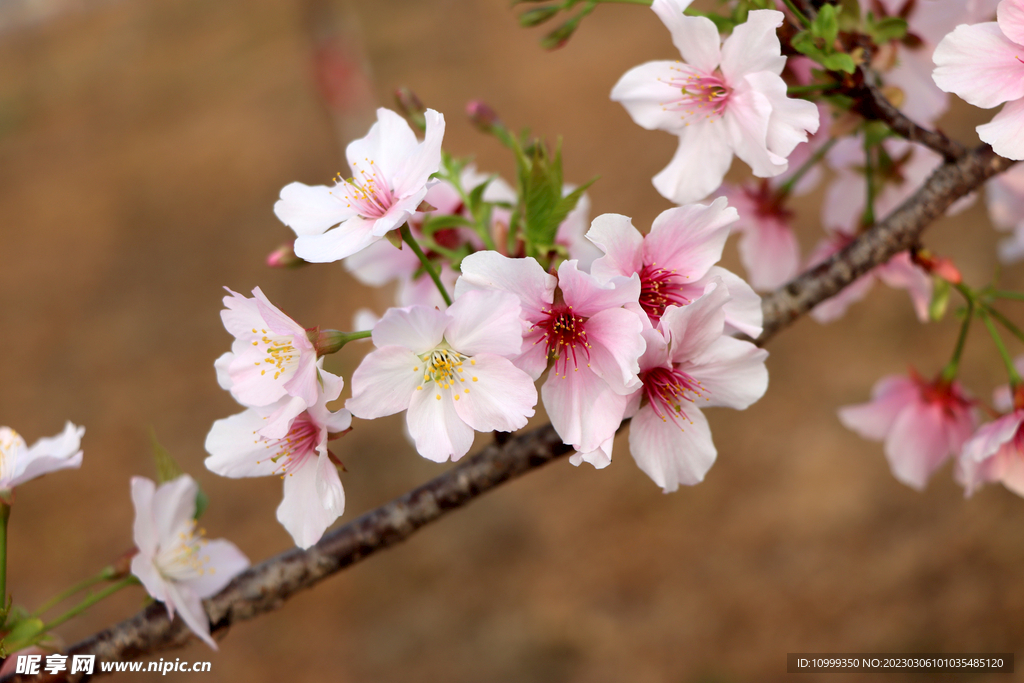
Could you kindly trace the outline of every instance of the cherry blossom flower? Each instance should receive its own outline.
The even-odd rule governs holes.
[[[80,441],[85,431],[84,427],[78,427],[67,421],[63,433],[52,437],[38,439],[30,448],[20,434],[8,427],[0,427],[0,493],[7,492],[19,485],[35,478],[57,470],[80,467],[83,455],[80,449]]]
[[[512,431],[522,428],[533,414],[538,395],[530,377],[508,359],[519,354],[523,343],[519,301],[512,295],[499,292],[470,292],[459,296],[446,311],[420,306],[389,310],[373,329],[372,339],[377,349],[366,356],[352,375],[353,395],[345,405],[357,417],[370,420],[406,410],[406,425],[420,455],[437,462],[460,459],[470,449],[475,431]]]
[[[231,478],[277,475],[284,481],[283,499],[277,510],[277,518],[300,548],[307,548],[317,542],[326,530],[344,511],[345,496],[337,470],[326,445],[330,437],[344,432],[350,427],[351,415],[348,410],[330,411],[325,404],[338,398],[344,385],[342,378],[321,370],[322,390],[313,403],[295,415],[283,407],[289,400],[286,396],[276,404],[254,408],[215,422],[206,439],[205,447],[210,456],[204,461],[207,468],[217,474]]]
[[[743,410],[757,400],[767,391],[768,377],[765,361],[768,354],[751,343],[725,336],[726,305],[730,294],[720,280],[710,283],[708,292],[692,304],[682,307],[670,306],[665,312],[658,330],[646,329],[643,333],[648,347],[639,362],[642,387],[631,399],[630,450],[639,467],[667,493],[676,490],[680,484],[692,485],[701,482],[717,456],[707,420],[700,408],[722,406]]]
[[[679,146],[670,164],[653,179],[655,187],[665,197],[679,204],[701,199],[719,187],[734,155],[746,162],[757,177],[771,177],[785,172],[789,153],[819,127],[818,110],[813,103],[787,97],[786,85],[780,76],[786,62],[776,32],[785,15],[775,10],[751,10],[747,22],[738,26],[723,44],[713,23],[705,17],[683,16],[690,0],[655,0],[652,8],[672,34],[673,42],[683,56],[683,62],[657,61],[638,66],[626,73],[615,86],[610,97],[623,105],[636,123],[644,128],[664,130],[679,136]]]
[[[217,593],[250,564],[248,559],[234,544],[222,539],[208,541],[203,536],[203,530],[197,529],[194,517],[198,486],[190,476],[183,475],[158,487],[150,479],[134,476],[131,481],[132,497],[135,510],[134,541],[139,551],[131,560],[131,573],[136,576],[154,599],[164,603],[171,619],[177,612],[192,631],[216,651],[217,646],[210,634],[208,618],[201,600]]]
[[[727,184],[722,187],[723,195],[740,215],[733,230],[741,235],[738,245],[739,254],[752,287],[761,291],[774,289],[789,281],[799,272],[800,260],[800,249],[795,235],[789,224],[793,214],[782,205],[783,199],[766,180],[755,184],[745,184],[741,186]]]
[[[1012,235],[998,243],[998,257],[1002,263],[1009,264],[1024,260],[1024,165],[1015,165],[1007,171],[992,178],[986,185],[986,198],[989,217],[997,229],[1004,231],[1012,231]]]
[[[1024,64],[1020,57],[1024,51],[1024,0],[1002,0],[997,6],[997,21],[958,26],[940,42],[933,55],[936,67],[933,73],[934,81],[942,91],[954,93],[972,105],[988,109],[1007,103],[991,122],[976,127],[981,140],[991,145],[996,153],[1009,159],[1024,160]]]
[[[378,119],[366,137],[351,142],[346,149],[346,156],[354,177],[347,179],[339,178],[334,187],[305,185],[297,182],[285,186],[273,210],[279,219],[294,230],[297,236],[294,247],[296,255],[309,262],[333,262],[355,254],[406,222],[425,198],[430,176],[439,169],[445,123],[442,114],[429,109],[425,112],[426,126],[425,141],[419,142],[403,118],[391,110],[381,108],[377,110]]]
[[[236,338],[232,345],[232,351],[217,362],[230,375],[230,392],[242,404],[248,406],[266,406],[279,401],[282,397],[291,396],[301,400],[302,406],[315,404],[318,394],[318,376],[317,351],[303,328],[273,305],[257,286],[253,291],[253,298],[248,298],[229,289],[230,296],[224,297],[225,309],[220,312],[225,328]]]
[[[1020,496],[1024,496],[1024,425],[1024,409],[1018,409],[978,428],[964,446],[957,463],[957,478],[965,488],[965,495],[970,496],[985,482],[999,481],[1007,488]]]
[[[640,294],[640,276],[634,273],[631,277],[613,277],[605,282],[579,270],[576,260],[565,261],[559,266],[557,279],[548,273],[532,258],[511,259],[495,252],[479,252],[462,260],[462,275],[456,284],[456,296],[463,296],[475,290],[499,290],[516,294],[521,301],[524,326],[523,351],[514,362],[535,379],[541,376],[551,360],[551,368],[541,393],[551,423],[563,441],[583,453],[593,452],[614,435],[624,413],[627,397],[640,386],[638,359],[645,347],[641,332],[643,325],[638,312],[624,309],[625,304],[636,305]]]
[[[926,381],[911,371],[911,377],[887,376],[876,382],[870,402],[841,408],[838,412],[839,420],[847,427],[867,439],[885,442],[885,453],[893,475],[901,482],[917,490],[923,490],[932,474],[950,457],[959,453],[975,428],[976,418],[971,402],[957,382]]]
[[[728,332],[738,331],[756,338],[762,331],[762,314],[760,298],[745,281],[726,269],[714,265],[719,261],[732,224],[738,219],[736,209],[727,206],[725,198],[719,198],[709,205],[693,204],[666,210],[656,218],[648,235],[643,237],[627,217],[615,214],[605,214],[596,218],[587,236],[605,255],[592,263],[591,273],[600,280],[639,275],[641,285],[637,311],[656,327],[667,306],[685,305],[700,297],[709,283],[716,277],[725,282],[732,296],[726,307]]]

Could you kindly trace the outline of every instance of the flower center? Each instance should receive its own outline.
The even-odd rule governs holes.
[[[670,420],[681,429],[680,419],[691,422],[684,411],[684,402],[692,403],[698,398],[705,398],[708,391],[702,384],[684,371],[660,367],[656,367],[641,373],[640,377],[643,384],[644,396],[657,416],[664,421]]]
[[[8,427],[0,427],[0,481],[6,481],[10,479],[14,476],[14,468],[20,453],[24,451],[27,447],[26,443],[22,437],[14,430]]]
[[[272,473],[277,474],[283,478],[307,459],[311,454],[315,453],[320,439],[320,428],[313,421],[308,412],[303,412],[293,420],[291,427],[287,435],[279,439],[268,439],[256,436],[264,441],[265,448],[273,454],[269,458],[276,466]]]
[[[679,75],[671,79],[670,85],[681,92],[678,99],[664,103],[663,106],[682,112],[682,119],[702,116],[707,120],[723,117],[732,91],[721,76],[716,74],[703,74],[691,68],[677,68]]]
[[[421,384],[416,390],[422,390],[425,385],[433,381],[439,391],[456,388],[454,399],[459,400],[456,384],[466,382],[463,366],[468,359],[471,366],[477,364],[474,360],[449,348],[437,348],[432,351],[419,356],[420,360],[425,363],[423,378]],[[436,393],[436,399],[441,401],[441,393]],[[464,393],[470,393],[470,389],[464,389]],[[473,376],[472,381],[478,381],[477,377]],[[419,371],[418,365],[414,370]]]
[[[585,326],[586,319],[573,313],[572,307],[563,304],[554,306],[550,309],[541,309],[547,316],[534,327],[544,330],[541,338],[546,344],[548,357],[554,361],[554,372],[561,375],[564,380],[567,376],[570,360],[574,371],[578,371],[580,362],[585,361],[588,368],[589,364],[591,345],[588,341]]]
[[[639,303],[654,325],[658,324],[667,307],[671,305],[684,306],[690,303],[690,299],[682,294],[683,286],[682,277],[677,274],[675,270],[669,270],[658,267],[656,263],[644,264],[640,273],[641,287]]]
[[[294,339],[291,335],[269,337],[267,330],[263,329],[261,338],[253,341],[251,345],[259,347],[262,345],[267,355],[261,363],[273,366],[261,370],[261,376],[266,374],[268,369],[273,369],[275,381],[284,373],[294,370],[300,354],[295,348],[293,343]],[[255,328],[252,328],[253,334],[259,334]],[[257,367],[261,365],[260,361],[256,363]]]
[[[161,546],[154,559],[154,563],[161,574],[166,578],[173,581],[182,581],[194,579],[207,573],[214,574],[214,568],[205,566],[210,560],[210,556],[201,554],[202,548],[207,542],[203,537],[206,531],[196,528],[196,521],[192,520],[188,530],[179,532],[176,540],[165,547]]]
[[[342,199],[348,207],[354,207],[361,217],[374,219],[382,217],[395,202],[395,197],[387,182],[383,177],[379,176],[372,160],[366,159],[369,165],[369,170],[362,168],[356,161],[351,164],[356,175],[348,179],[342,179],[339,173],[336,179],[337,184],[336,189],[340,189],[343,194]]]

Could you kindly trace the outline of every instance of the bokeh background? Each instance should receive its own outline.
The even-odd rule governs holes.
[[[343,168],[342,146],[363,133],[395,87],[406,84],[447,117],[446,148],[456,155],[474,155],[480,168],[511,177],[511,161],[496,142],[474,130],[462,113],[468,99],[485,99],[510,125],[562,140],[568,181],[602,177],[591,191],[594,213],[627,213],[644,229],[668,205],[649,183],[674,150],[673,137],[639,129],[607,94],[621,73],[644,60],[675,57],[668,34],[650,11],[633,6],[601,6],[563,50],[546,54],[537,45],[540,32],[520,29],[505,0],[106,0],[1,0],[0,10],[0,327],[0,420],[34,441],[72,421],[86,427],[82,470],[57,473],[18,489],[11,523],[9,586],[17,602],[30,607],[108,563],[131,546],[130,475],[153,476],[148,430],[200,481],[212,501],[203,523],[211,537],[230,537],[255,561],[282,551],[291,541],[273,517],[281,492],[278,479],[226,480],[203,469],[203,441],[212,421],[239,409],[214,381],[213,362],[231,343],[218,318],[224,284],[244,293],[257,286],[302,324],[348,329],[357,306],[387,307],[391,293],[362,289],[336,264],[289,271],[267,269],[263,258],[292,234],[271,213],[279,189],[289,182],[323,183]],[[216,654],[201,644],[158,656],[214,662],[204,680],[693,682],[770,681],[786,678],[786,652],[1020,652],[1024,632],[1024,501],[993,485],[966,502],[946,466],[923,494],[900,485],[889,474],[881,448],[842,429],[835,416],[837,406],[866,400],[875,380],[913,364],[926,374],[938,371],[953,347],[957,322],[918,325],[905,294],[879,287],[829,327],[804,319],[770,343],[770,392],[747,412],[710,411],[720,458],[703,484],[665,496],[635,467],[621,438],[612,467],[600,472],[562,461],[512,483],[287,603],[281,610],[233,628]],[[360,424],[334,448],[346,463],[347,521],[446,469],[417,457],[401,436],[400,417]],[[929,230],[926,243],[956,259],[971,283],[982,284],[993,273],[995,235],[978,206]],[[58,630],[68,644],[137,611],[143,591],[131,588]],[[964,367],[969,383],[985,396],[1002,379],[992,345],[980,336],[969,341]],[[961,107],[942,122],[949,132],[970,144],[987,113]],[[820,237],[817,196],[801,201],[798,228],[805,251]],[[367,347],[353,344],[330,363],[347,378]],[[945,676],[944,680],[1024,680],[1018,675]],[[171,674],[165,680],[195,680],[200,674]],[[888,674],[885,680],[919,680],[912,675]],[[1014,268],[1003,282],[1023,284]],[[726,264],[739,269],[731,243]]]

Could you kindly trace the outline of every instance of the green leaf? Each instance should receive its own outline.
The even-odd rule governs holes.
[[[29,646],[35,643],[43,633],[45,625],[43,621],[37,617],[30,617],[17,621],[3,640],[3,648],[9,652],[14,652]]]
[[[150,438],[156,470],[157,483],[161,484],[176,479],[184,474],[183,470],[169,453],[158,441],[155,434],[155,430],[150,428]]]
[[[853,59],[849,54],[843,53],[834,53],[836,54],[827,55],[822,62],[825,67],[833,71],[842,71],[851,74],[856,70],[856,65]]]
[[[438,231],[451,228],[462,227],[474,228],[474,223],[463,217],[458,215],[439,215],[429,214],[423,223],[422,232],[426,235],[431,236]]]
[[[907,21],[900,17],[886,17],[875,24],[872,28],[871,33],[876,43],[882,44],[886,42],[900,40],[906,36],[908,28]]]
[[[521,13],[518,18],[520,26],[525,27],[532,27],[537,26],[547,21],[559,13],[560,8],[556,6],[544,6],[527,10]]]
[[[865,144],[872,146],[877,146],[883,141],[891,136],[891,130],[885,123],[878,121],[871,121],[864,124]]]
[[[839,26],[835,7],[829,4],[825,4],[820,9],[812,24],[812,30],[816,36],[820,37],[825,42],[825,51],[831,51],[833,45],[838,35]]]

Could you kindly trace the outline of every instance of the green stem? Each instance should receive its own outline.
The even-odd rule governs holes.
[[[99,573],[91,577],[85,579],[74,585],[63,592],[53,597],[33,612],[31,616],[38,617],[53,607],[70,597],[98,583],[112,579],[113,573],[113,568],[108,566]]]
[[[958,367],[968,333],[969,328],[973,318],[974,312],[974,297],[966,294],[967,308],[964,320],[962,324],[954,352],[949,362],[942,371],[941,376],[943,381],[950,382],[957,377]]]
[[[831,138],[808,159],[804,163],[784,184],[780,186],[776,193],[776,197],[780,199],[789,195],[793,188],[803,177],[808,172],[821,161],[837,141],[837,138]]]
[[[1019,340],[1024,342],[1024,332],[1011,321],[1005,317],[1002,313],[995,309],[987,307],[987,311],[995,320],[1001,324]]]
[[[653,4],[653,0],[594,0],[600,3],[623,4],[632,4],[646,6],[650,6]]]
[[[0,502],[0,627],[6,623],[7,616],[8,601],[6,587],[7,564],[6,560],[7,552],[7,530],[11,507],[6,501]]]
[[[449,307],[452,303],[452,300],[441,281],[439,274],[435,270],[418,244],[412,236],[408,223],[401,227],[401,235],[404,242],[410,247],[421,262],[425,270],[434,282],[443,299]]]
[[[1011,358],[988,312],[983,310],[981,314],[983,320],[990,333],[1003,361],[1009,376],[1011,387],[1014,388],[1021,384],[1021,378],[1015,367]]]
[[[807,16],[802,13],[794,4],[791,0],[783,0],[785,5],[804,27],[809,27],[811,23]]]
[[[993,292],[992,291],[992,296],[999,298],[1013,300],[1024,301],[1024,292],[1016,292],[1010,291],[998,290]]]
[[[125,587],[138,583],[138,580],[133,576],[128,576],[120,581],[111,585],[100,591],[90,594],[80,603],[44,626],[41,633],[45,633],[83,612],[93,605],[113,594]]]

